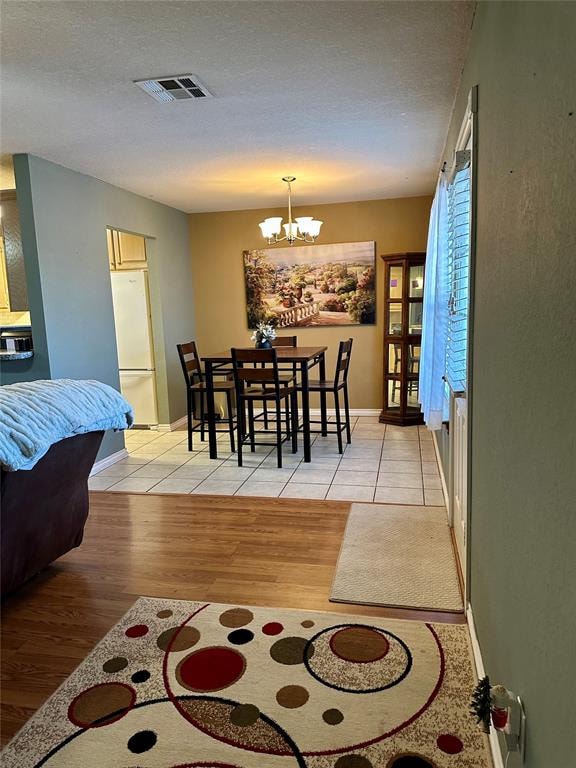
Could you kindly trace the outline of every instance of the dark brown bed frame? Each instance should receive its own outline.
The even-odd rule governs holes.
[[[12,472],[0,471],[1,561],[1,595],[8,594],[71,549],[80,545],[89,509],[89,502],[87,481],[105,432],[100,431],[74,436],[57,442],[32,469]]]

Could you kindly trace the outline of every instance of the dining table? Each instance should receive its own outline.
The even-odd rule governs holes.
[[[309,369],[318,364],[319,370],[319,379],[324,380],[326,376],[325,359],[326,346],[297,346],[293,347],[281,346],[276,348],[278,364],[293,364],[300,373],[300,383],[302,418],[301,429],[303,436],[304,460],[308,464],[311,460],[311,445],[309,383]],[[209,454],[211,459],[218,459],[217,448],[216,415],[214,395],[214,376],[228,375],[233,372],[231,350],[229,349],[218,353],[202,356],[206,393],[206,402],[209,443]],[[320,396],[321,422],[321,431],[323,435],[327,434],[326,394],[322,392]]]

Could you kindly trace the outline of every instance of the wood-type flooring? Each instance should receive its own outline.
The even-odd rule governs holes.
[[[4,601],[2,616],[2,686],[1,690],[2,744],[6,743],[84,658],[140,595],[225,603],[322,610],[360,615],[464,623],[463,615],[329,603],[328,596],[350,506],[349,502],[210,496],[91,493],[91,508],[82,546],[64,556]]]

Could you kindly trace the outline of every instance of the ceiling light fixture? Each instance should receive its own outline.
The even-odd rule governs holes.
[[[282,224],[282,217],[269,217],[259,224],[263,236],[269,244],[286,241],[291,245],[298,240],[309,243],[313,243],[318,236],[323,222],[315,219],[311,216],[297,217],[293,223],[292,218],[291,193],[291,183],[297,179],[292,176],[286,176],[281,179],[288,185],[288,223]],[[283,225],[286,234],[282,237],[278,237],[282,230]]]

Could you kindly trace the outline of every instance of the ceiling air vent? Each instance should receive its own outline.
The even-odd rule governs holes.
[[[164,103],[194,99],[205,98],[212,98],[213,96],[195,75],[189,74],[152,79],[133,81],[136,85],[147,93],[158,102]]]

